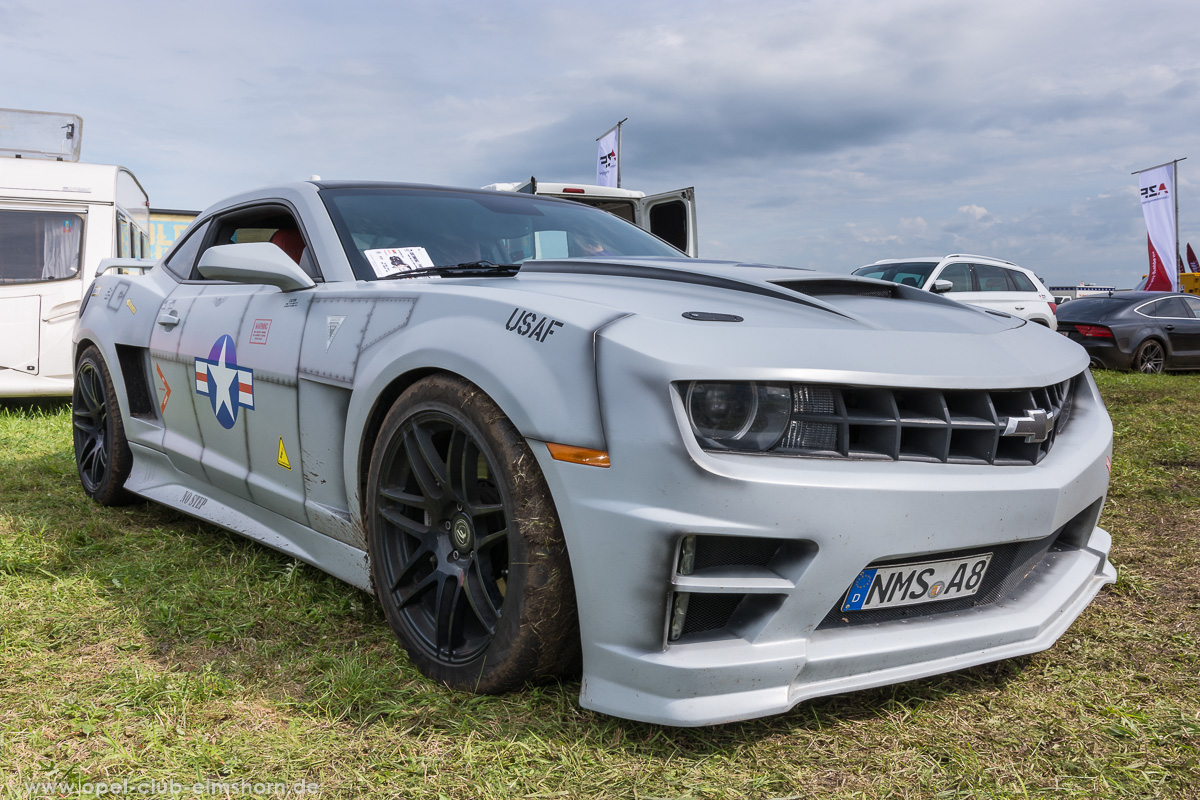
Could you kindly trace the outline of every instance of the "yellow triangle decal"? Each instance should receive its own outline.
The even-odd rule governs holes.
[[[287,455],[282,437],[279,437],[277,461],[278,465],[290,471],[292,470],[289,459]]]

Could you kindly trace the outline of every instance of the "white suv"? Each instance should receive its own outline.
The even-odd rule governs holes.
[[[1003,312],[1041,324],[1053,330],[1057,329],[1054,298],[1041,279],[1029,270],[1004,260],[970,254],[953,254],[940,258],[885,259],[855,270],[854,275],[881,279],[943,293],[957,301]]]

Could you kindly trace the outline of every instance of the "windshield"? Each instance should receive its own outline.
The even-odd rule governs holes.
[[[0,284],[30,283],[71,278],[78,274],[81,260],[83,219],[82,215],[74,213],[2,210],[0,214]]]
[[[496,264],[520,264],[529,259],[550,259],[583,257],[685,257],[683,253],[654,236],[606,212],[580,204],[514,194],[392,187],[326,189],[320,192],[357,277],[369,281],[419,269],[484,261]]]
[[[852,274],[859,276],[879,279],[901,284],[922,287],[938,262],[905,262],[901,263],[877,264],[865,266],[855,270]]]

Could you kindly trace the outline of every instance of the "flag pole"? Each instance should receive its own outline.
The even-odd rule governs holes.
[[[594,141],[598,142],[605,137],[615,129],[617,132],[617,163],[616,167],[617,181],[616,185],[618,189],[621,185],[621,170],[620,166],[621,162],[622,140],[622,127],[624,122],[628,120],[628,116],[607,130],[599,137]]]
[[[1179,198],[1178,196],[1180,183],[1178,177],[1178,162],[1182,159],[1176,159],[1173,163],[1174,200],[1175,208],[1174,208],[1177,257],[1176,265],[1177,275],[1182,271],[1180,268],[1182,261],[1179,249]],[[619,179],[619,170],[618,172],[618,181]],[[1178,283],[1178,278],[1175,282]]]

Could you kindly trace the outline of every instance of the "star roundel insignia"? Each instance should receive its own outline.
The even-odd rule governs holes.
[[[210,351],[208,358],[195,357],[196,394],[208,397],[216,419],[226,429],[231,429],[236,424],[239,408],[254,409],[253,370],[237,365],[235,343],[231,336],[223,335],[217,339]]]

